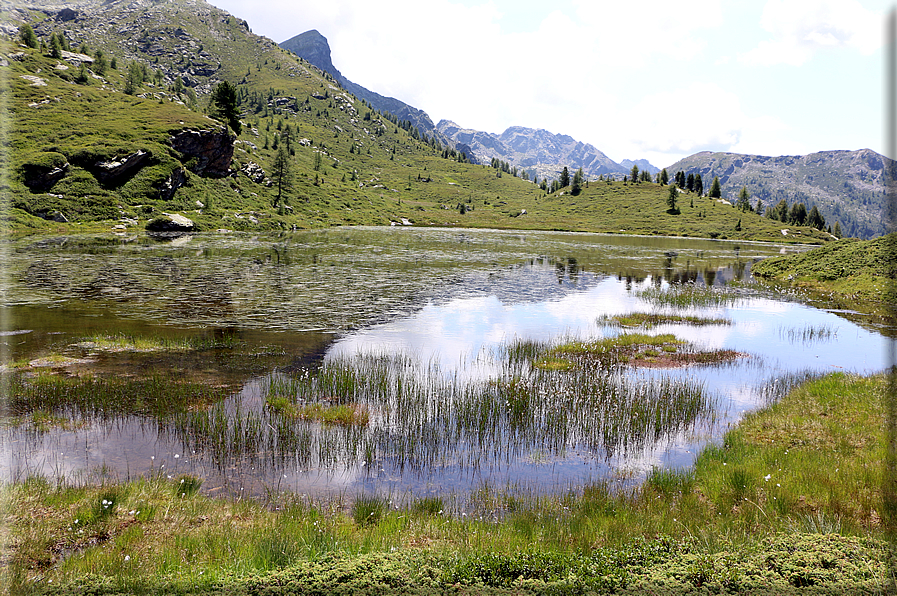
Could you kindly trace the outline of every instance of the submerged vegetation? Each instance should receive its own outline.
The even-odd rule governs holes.
[[[603,482],[554,495],[527,495],[487,485],[465,497],[417,498],[370,496],[354,500],[309,501],[297,495],[270,495],[268,502],[218,499],[198,495],[196,478],[155,476],[116,484],[78,487],[34,477],[2,489],[13,534],[4,576],[11,593],[119,592],[246,593],[290,587],[290,593],[315,593],[340,589],[368,593],[412,593],[452,590],[462,593],[537,593],[591,590],[602,593],[689,593],[700,590],[754,593],[882,593],[888,584],[881,485],[885,454],[883,403],[887,378],[834,374],[808,382],[754,414],[701,453],[692,470],[655,470],[641,487],[618,491]]]

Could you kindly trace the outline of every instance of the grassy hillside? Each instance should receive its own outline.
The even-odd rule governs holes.
[[[752,273],[761,278],[783,282],[835,294],[844,298],[894,302],[894,284],[897,277],[897,234],[892,234],[871,240],[846,239],[831,243],[804,253],[770,258],[753,265]]]
[[[808,228],[790,229],[785,236],[773,223],[697,196],[681,195],[679,215],[666,214],[666,187],[594,182],[578,196],[548,196],[533,184],[485,166],[473,166],[405,122],[374,110],[339,87],[333,78],[262,37],[252,34],[248,23],[199,0],[138,1],[84,4],[75,19],[61,23],[54,14],[33,13],[32,25],[44,47],[32,49],[11,42],[0,45],[8,60],[7,108],[12,116],[8,178],[10,203],[3,219],[17,229],[125,228],[137,231],[161,212],[176,212],[191,218],[201,230],[287,229],[360,224],[386,225],[404,220],[412,224],[642,233],[820,243],[831,238]],[[223,80],[236,86],[242,130],[235,142],[231,175],[217,178],[199,173],[190,157],[174,150],[169,139],[182,130],[219,130],[225,125],[209,117],[211,91]],[[49,56],[51,35],[63,33],[72,50],[116,60],[116,68]],[[120,161],[141,151],[150,154],[132,172],[113,180],[103,179],[97,163]],[[282,187],[272,181],[278,147],[288,143],[290,176]],[[142,70],[146,78],[127,94],[130,68]],[[183,169],[187,180],[172,194],[163,191]],[[35,185],[35,174],[55,172],[59,178]],[[276,205],[279,190],[286,198],[286,208]]]

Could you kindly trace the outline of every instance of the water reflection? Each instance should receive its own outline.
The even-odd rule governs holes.
[[[91,361],[63,369],[68,374],[126,375],[176,371],[181,377],[235,388],[225,401],[184,415],[148,417],[124,413],[105,419],[73,413],[73,423],[40,430],[16,420],[3,427],[3,445],[10,456],[0,471],[5,479],[32,473],[76,479],[105,474],[122,477],[152,473],[193,473],[205,478],[205,491],[256,494],[277,488],[318,495],[348,492],[468,490],[482,483],[534,483],[547,489],[619,474],[635,478],[655,464],[687,465],[701,446],[769,396],[769,380],[834,370],[871,373],[885,368],[883,338],[832,313],[768,296],[748,288],[734,302],[676,312],[732,319],[732,325],[700,327],[666,323],[651,333],[673,333],[706,349],[727,348],[750,355],[726,366],[615,372],[611,379],[596,371],[568,381],[572,388],[600,382],[587,396],[519,374],[509,376],[496,351],[517,339],[548,341],[561,337],[588,339],[618,333],[597,320],[602,316],[664,309],[641,298],[640,290],[687,283],[719,287],[747,278],[754,260],[780,252],[780,247],[692,240],[547,233],[392,228],[321,231],[275,236],[194,236],[180,242],[61,239],[24,240],[14,243],[4,289],[6,318],[15,324],[2,337],[14,362],[56,352]],[[405,417],[396,415],[395,396],[380,399],[372,391],[357,398],[372,411],[372,423],[363,429],[284,419],[265,405],[272,382],[314,374],[323,364],[350,360],[356,356],[411,357],[418,373],[403,382],[406,394],[417,379],[438,378],[434,390],[404,404]],[[645,387],[666,382],[698,387],[712,410],[701,407],[668,424],[636,429],[633,416],[615,430],[606,424],[616,419],[601,408],[637,403],[629,398],[593,403],[594,396],[615,395],[613,386]],[[225,350],[172,355],[121,353],[88,354],[73,345],[94,334],[160,335],[175,338],[214,333],[226,328],[243,346],[237,356]],[[539,397],[515,409],[508,387],[514,379],[535,384],[523,393]]]

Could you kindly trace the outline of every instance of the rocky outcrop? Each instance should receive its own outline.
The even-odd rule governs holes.
[[[187,180],[187,173],[183,168],[178,167],[173,170],[160,189],[160,198],[165,201],[171,200],[174,196],[177,190],[185,184]]]
[[[155,218],[146,224],[146,229],[148,232],[159,233],[183,233],[190,232],[195,230],[195,223],[187,217],[177,214],[164,213],[160,216]]]
[[[182,162],[186,163],[189,170],[201,176],[208,177],[225,177],[231,173],[230,166],[233,158],[235,137],[231,136],[224,128],[217,131],[188,129],[180,132],[171,137],[170,142],[172,147],[183,155]]]
[[[45,191],[50,189],[65,175],[69,166],[66,162],[66,165],[49,168],[31,168],[26,171],[24,182],[32,191]]]
[[[267,177],[263,168],[257,164],[251,161],[243,165],[240,171],[256,184],[265,184],[270,187],[271,182]]]
[[[151,156],[150,151],[139,150],[124,157],[113,160],[98,162],[93,165],[92,169],[94,174],[98,181],[105,185],[118,185],[123,183],[134,176],[145,165]]]

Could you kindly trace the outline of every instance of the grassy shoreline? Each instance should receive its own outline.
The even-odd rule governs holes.
[[[754,276],[771,282],[790,285],[844,300],[895,303],[894,285],[897,278],[897,258],[897,233],[869,240],[844,239],[802,253],[768,258],[754,265],[751,272]]]
[[[495,593],[701,593],[723,591],[742,593],[879,593],[887,587],[885,513],[881,493],[886,452],[884,414],[887,378],[834,374],[805,383],[774,404],[749,415],[727,433],[722,444],[706,447],[690,471],[655,470],[638,490],[616,491],[601,483],[563,494],[527,497],[487,486],[471,496],[463,515],[447,514],[449,502],[437,496],[394,503],[373,496],[348,502],[313,503],[281,495],[266,502],[222,500],[199,495],[196,479],[155,477],[124,483],[85,487],[54,486],[46,479],[35,478],[3,488],[3,510],[11,532],[4,554],[4,574],[10,593],[248,593]]]

